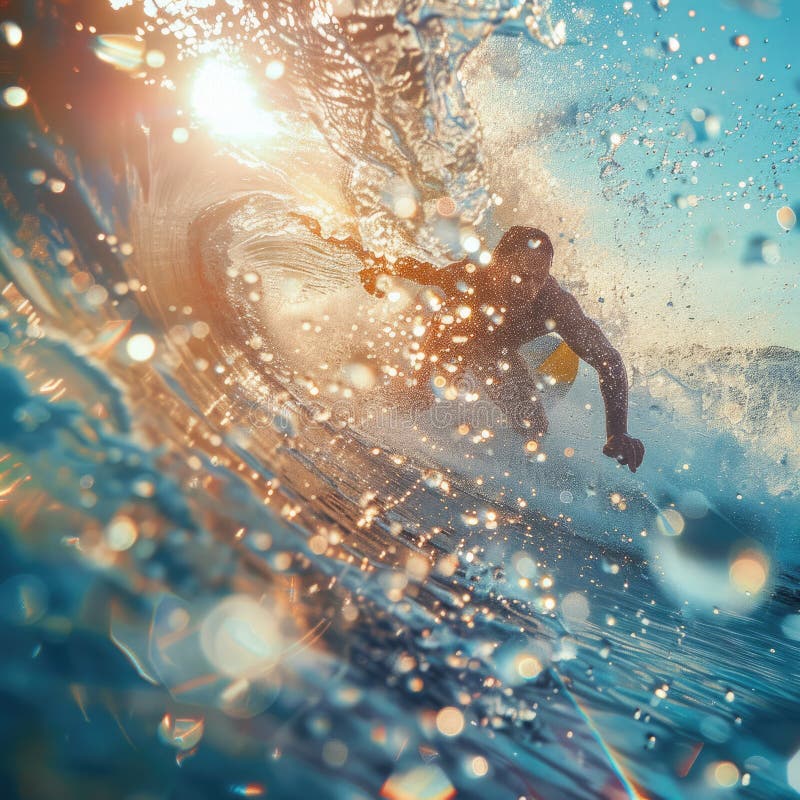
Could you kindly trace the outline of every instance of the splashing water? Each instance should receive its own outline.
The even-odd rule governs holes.
[[[6,642],[3,782],[25,797],[86,796],[90,784],[137,796],[410,797],[642,798],[791,797],[798,791],[797,619],[798,359],[792,302],[796,297],[798,120],[790,41],[798,16],[775,2],[711,3],[695,10],[676,0],[584,6],[539,2],[147,3],[85,11],[61,5],[0,26],[18,75],[3,88],[0,344],[2,548],[0,615]],[[375,299],[361,289],[359,269],[414,254],[443,263],[470,253],[480,263],[506,226],[522,221],[549,230],[556,247],[556,273],[621,346],[632,373],[630,426],[649,446],[644,469],[632,477],[599,456],[603,426],[596,381],[584,368],[550,416],[550,432],[539,447],[526,447],[492,406],[471,401],[470,384],[443,389],[433,409],[414,410],[402,386],[438,298],[397,280]]]
[[[310,120],[335,153],[343,157],[350,173],[343,186],[349,207],[357,217],[360,233],[375,249],[392,251],[412,237],[413,244],[441,253],[443,244],[436,230],[436,201],[445,196],[458,206],[464,224],[478,222],[489,207],[478,122],[465,94],[460,70],[467,56],[494,30],[515,27],[550,49],[564,44],[565,22],[551,23],[548,2],[501,2],[489,4],[445,4],[422,2],[359,3],[346,0],[340,3],[232,3],[222,8],[204,3],[143,4],[142,30],[175,36],[178,58],[204,61],[196,90],[200,116],[211,114],[216,132],[264,140],[263,126],[250,114],[258,99],[246,83],[272,76],[280,89],[268,98]]]

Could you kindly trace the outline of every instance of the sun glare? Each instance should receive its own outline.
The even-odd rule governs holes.
[[[197,118],[214,134],[228,138],[242,140],[258,139],[273,135],[277,129],[273,115],[259,106],[257,95],[246,71],[241,67],[221,61],[209,61],[200,68],[195,79],[192,96],[192,105]]]

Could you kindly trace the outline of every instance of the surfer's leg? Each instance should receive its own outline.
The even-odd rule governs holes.
[[[434,330],[429,330],[421,343],[417,352],[423,358],[416,358],[414,367],[406,370],[402,384],[403,397],[401,402],[405,406],[418,413],[430,408],[436,400],[436,394],[434,388],[434,381],[438,375],[442,375],[442,359],[448,357],[449,351],[441,346],[441,340]]]
[[[402,371],[396,376],[391,379],[391,392],[392,402],[406,414],[410,413],[415,416],[423,413],[434,404],[436,397],[433,386],[433,381],[437,374],[436,363],[430,360],[430,354],[425,349],[421,349],[404,359]],[[416,357],[416,353],[423,354],[422,358]]]
[[[516,432],[530,439],[540,439],[548,430],[548,420],[542,404],[539,398],[535,382],[520,354],[515,351],[504,356],[500,360],[501,364],[507,364],[508,368],[499,367],[493,371],[490,382],[485,384],[486,393],[493,403],[503,412],[504,422]]]

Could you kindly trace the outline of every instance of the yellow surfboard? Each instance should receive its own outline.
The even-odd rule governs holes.
[[[537,378],[537,387],[541,391],[543,402],[547,405],[552,405],[561,401],[574,383],[579,371],[580,359],[568,345],[555,335],[546,335],[526,345],[522,349],[531,370]]]

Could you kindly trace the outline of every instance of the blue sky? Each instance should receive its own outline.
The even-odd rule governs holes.
[[[589,206],[587,225],[594,241],[619,257],[624,279],[634,282],[650,317],[647,324],[691,331],[691,338],[715,344],[800,346],[800,326],[796,323],[800,264],[800,227],[786,235],[776,221],[776,211],[786,204],[800,211],[799,137],[800,63],[796,45],[800,32],[800,9],[785,2],[779,18],[767,20],[723,0],[671,0],[667,12],[658,12],[654,0],[634,0],[628,13],[621,2],[598,2],[590,8],[555,2],[552,14],[565,17],[571,44],[553,54],[527,42],[521,46],[522,79],[516,87],[524,114],[568,112],[565,123],[546,138],[548,167],[564,186],[574,186]],[[608,151],[612,133],[623,137],[604,180],[598,158]],[[739,48],[732,39],[747,34],[750,44]]]

